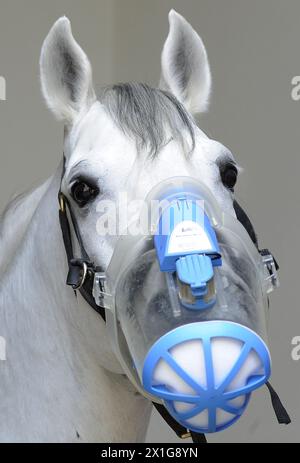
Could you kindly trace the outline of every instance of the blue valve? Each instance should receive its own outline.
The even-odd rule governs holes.
[[[188,285],[191,295],[194,299],[194,303],[188,303],[182,297],[181,300],[182,304],[188,308],[195,309],[205,309],[211,307],[215,302],[215,296],[211,297],[207,301],[205,297],[209,292],[208,285],[212,279],[214,274],[212,261],[210,257],[204,254],[194,254],[192,255],[188,255],[184,257],[180,257],[176,262],[176,270],[178,279],[182,284]]]
[[[177,275],[180,281],[190,286],[191,287],[191,291],[194,296],[204,296],[207,292],[207,282],[212,279],[213,275],[213,269],[212,262],[209,256],[196,254],[197,255],[190,255],[183,257],[179,258],[176,262],[176,267]]]
[[[213,267],[222,265],[221,256],[215,232],[208,217],[201,206],[194,198],[190,198],[186,195],[182,194],[174,201],[162,212],[156,232],[154,236],[154,242],[161,271],[166,272],[176,272],[179,284],[184,291],[188,296],[187,298],[180,297],[182,304],[186,307],[192,309],[205,309],[211,307],[215,302],[215,295],[211,290],[210,283],[213,281],[214,271]]]

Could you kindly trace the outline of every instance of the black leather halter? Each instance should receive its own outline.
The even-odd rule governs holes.
[[[68,272],[66,284],[72,287],[75,292],[77,289],[89,305],[106,321],[105,314],[105,308],[96,304],[95,300],[92,293],[94,281],[95,273],[103,270],[94,264],[89,257],[82,240],[78,225],[68,200],[60,190],[58,195],[59,201],[59,220],[66,252],[68,265]],[[80,250],[81,256],[77,259],[74,255],[71,230],[68,215],[69,215]]]
[[[68,200],[62,192],[61,187],[58,194],[59,208],[59,219],[68,265],[68,272],[66,284],[72,287],[75,292],[78,290],[87,303],[106,321],[105,314],[105,307],[96,304],[93,294],[94,277],[97,272],[103,272],[102,268],[95,265],[91,260],[85,248],[76,219],[74,215],[70,204]],[[193,432],[179,424],[169,413],[163,405],[153,402],[153,404],[162,417],[178,436],[183,439],[191,437],[194,443],[207,443],[205,434]],[[272,403],[277,419],[280,424],[289,424],[291,421],[277,394],[268,381],[266,384],[270,394]],[[234,201],[234,208],[238,219],[246,229],[250,237],[258,249],[257,238],[253,227],[250,220],[246,214],[236,201]],[[79,246],[81,256],[75,258],[70,223],[71,222],[77,242]],[[261,255],[270,254],[268,250],[264,249],[259,251]],[[65,171],[65,157],[62,174],[62,179]],[[279,267],[275,259],[276,271]]]

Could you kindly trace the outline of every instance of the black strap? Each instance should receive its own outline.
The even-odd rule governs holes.
[[[78,289],[80,293],[89,305],[106,321],[105,312],[105,308],[97,305],[92,294],[95,272],[99,270],[90,260],[88,255],[84,247],[77,223],[67,198],[59,191],[59,202],[60,206],[59,213],[59,220],[65,249],[67,257],[69,271],[67,277],[67,285],[71,286],[74,290]],[[73,250],[72,238],[68,216],[68,212],[69,212],[73,228],[80,247],[81,258],[75,258]],[[83,283],[81,284],[85,264],[87,271]]]
[[[86,252],[82,239],[77,222],[69,203],[67,199],[64,197],[65,202],[67,206],[71,219],[77,240],[78,241],[81,253],[81,259],[87,262],[90,262],[90,259],[87,252]]]
[[[59,220],[62,233],[63,240],[68,262],[73,258],[73,248],[72,244],[71,235],[69,224],[66,213],[60,207],[59,212]]]
[[[253,226],[249,218],[245,212],[236,200],[234,200],[233,203],[233,207],[235,211],[237,219],[244,227],[248,233],[251,239],[257,248],[258,248],[258,243],[256,234]]]
[[[190,431],[191,436],[193,443],[207,443],[206,437],[205,434],[193,432],[194,431]]]
[[[290,417],[282,403],[278,395],[269,382],[266,382],[266,385],[269,391],[273,408],[279,424],[287,424],[291,423],[291,421]]]
[[[203,434],[190,431],[186,428],[180,424],[174,419],[163,405],[155,402],[153,402],[153,404],[158,412],[170,427],[171,427],[178,437],[182,439],[186,438],[191,437],[194,443],[207,443],[205,435]]]

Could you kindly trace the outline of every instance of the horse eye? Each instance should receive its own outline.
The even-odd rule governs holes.
[[[80,207],[84,206],[85,205],[90,201],[96,197],[99,191],[98,188],[92,186],[82,181],[78,181],[72,186],[71,193],[73,198]]]
[[[221,168],[220,171],[221,179],[224,186],[232,191],[233,191],[235,184],[236,184],[238,172],[236,167],[232,164],[228,164]]]

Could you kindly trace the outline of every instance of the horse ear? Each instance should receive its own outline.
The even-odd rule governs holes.
[[[162,70],[160,84],[160,88],[167,90],[174,94],[181,103],[185,106],[187,110],[193,114],[207,110],[211,86],[211,75],[205,47],[200,37],[186,20],[174,10],[169,11],[169,33],[163,48],[161,59]]]
[[[67,17],[61,17],[55,23],[48,34],[43,44],[40,59],[40,73],[42,92],[48,106],[58,118],[63,120],[67,124],[71,124],[81,111],[87,110],[96,98],[92,84],[92,70],[87,56],[75,40],[72,34],[70,22]]]

